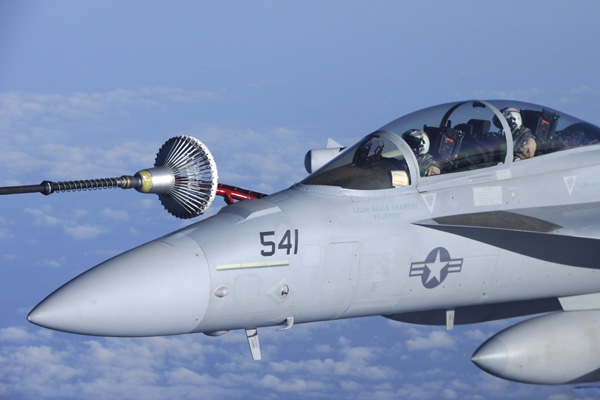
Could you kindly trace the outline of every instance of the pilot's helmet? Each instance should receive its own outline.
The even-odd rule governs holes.
[[[430,146],[430,141],[427,134],[423,131],[418,129],[411,129],[404,133],[402,137],[407,143],[416,155],[424,155],[428,153]]]
[[[520,112],[516,109],[512,107],[508,107],[501,110],[502,113],[508,123],[510,127],[513,132],[519,130],[522,126],[522,120]]]

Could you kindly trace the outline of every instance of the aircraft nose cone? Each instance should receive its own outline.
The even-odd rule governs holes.
[[[102,336],[150,336],[189,333],[199,324],[208,307],[210,283],[208,265],[203,252],[198,246],[175,246],[159,241],[153,241],[124,253],[102,263],[70,281],[50,295],[34,308],[27,317],[30,322],[48,328],[73,333]]]

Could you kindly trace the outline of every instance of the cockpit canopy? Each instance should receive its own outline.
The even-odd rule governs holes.
[[[520,161],[563,150],[600,143],[600,128],[566,114],[534,104],[503,100],[481,101],[474,100],[444,104],[414,112],[389,123],[345,151],[304,180],[303,184],[337,186],[348,189],[369,190],[386,189],[411,185],[412,180],[435,175],[467,171]]]

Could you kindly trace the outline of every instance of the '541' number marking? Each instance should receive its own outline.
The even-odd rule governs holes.
[[[287,255],[293,254],[297,254],[298,246],[298,229],[292,230],[286,230],[276,246],[276,241],[270,240],[268,239],[278,239],[274,231],[260,232],[260,237],[261,245],[267,249],[261,250],[261,256],[273,256],[277,250],[285,250]]]

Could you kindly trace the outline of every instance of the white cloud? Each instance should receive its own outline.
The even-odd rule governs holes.
[[[4,228],[0,228],[0,240],[11,239],[15,237],[14,233],[9,230],[10,229]]]
[[[322,391],[326,389],[328,385],[326,383],[317,381],[309,381],[302,379],[292,378],[287,380],[283,380],[271,374],[266,374],[259,382],[260,385],[270,390],[275,390],[279,392],[302,392],[318,390]]]
[[[35,339],[35,335],[32,334],[25,329],[21,327],[9,327],[7,328],[0,329],[0,341],[27,341]]]
[[[41,209],[25,208],[24,211],[27,214],[29,214],[35,217],[35,224],[42,226],[55,226],[61,224],[61,220],[48,214],[49,209]]]
[[[138,170],[153,166],[155,154],[169,132],[156,132],[151,139],[145,131],[127,137],[125,141],[120,129],[126,129],[122,121],[127,115],[144,109],[161,111],[164,107],[210,101],[213,96],[208,92],[175,88],[142,88],[135,90],[117,90],[101,93],[75,93],[68,95],[42,95],[25,92],[0,93],[0,146],[4,152],[0,162],[0,168],[3,172],[2,181],[4,185],[37,183],[43,180],[66,180],[100,178],[133,174]],[[32,176],[33,182],[28,181],[27,176]]]
[[[94,238],[101,234],[108,232],[107,228],[98,225],[82,224],[84,225],[65,226],[64,229],[67,234],[79,240],[85,240]]]
[[[572,400],[572,397],[568,395],[564,394],[556,394],[549,397],[548,400]]]
[[[477,341],[481,341],[482,342],[488,338],[489,336],[485,334],[482,330],[478,329],[473,329],[475,330],[467,330],[464,334],[465,338],[469,340]]]
[[[20,91],[0,93],[0,121],[11,124],[23,119],[35,117],[75,119],[82,119],[99,118],[110,111],[123,112],[129,107],[138,106],[156,107],[166,103],[189,103],[214,99],[213,94],[207,91],[193,90],[188,90],[177,88],[151,88],[147,87],[134,90],[118,89],[106,92],[86,93],[73,93],[69,95],[44,95]]]
[[[59,267],[64,264],[67,260],[67,258],[63,256],[57,259],[53,259],[43,258],[40,263],[42,265],[49,266],[54,268]]]
[[[370,365],[370,360],[377,359],[384,351],[384,349],[375,347],[350,347],[343,343],[339,351],[338,356],[330,357],[323,359],[315,359],[293,362],[288,360],[271,363],[272,370],[277,372],[309,374],[322,376],[349,377],[361,377],[373,380],[383,380],[392,378],[395,373],[388,367],[377,365]]]
[[[458,398],[458,397],[455,391],[447,388],[443,390],[442,393],[443,398],[448,399],[454,399]]]
[[[340,336],[338,340],[338,344],[340,344],[342,346],[349,346],[351,342],[349,339],[343,336]]]
[[[210,384],[214,382],[213,378],[204,374],[200,374],[194,371],[184,367],[179,367],[169,372],[167,376],[168,378],[169,385],[187,385],[200,386]]]
[[[319,336],[306,335],[303,325],[296,326],[298,333],[294,338],[269,330],[262,330],[263,351],[266,358],[276,353],[280,361],[251,361],[243,333],[237,331],[221,338],[208,338],[202,335],[130,339],[91,338],[52,333],[46,330],[32,331],[31,327],[16,327],[0,330],[0,375],[11,377],[0,385],[0,396],[11,398],[63,398],[138,399],[187,398],[196,399],[220,397],[234,399],[286,396],[308,398],[320,396],[326,392],[331,398],[352,398],[368,400],[395,398],[417,399],[462,398],[469,399],[498,398],[497,393],[516,393],[515,387],[521,389],[516,398],[545,398],[546,388],[518,385],[479,373],[474,377],[468,372],[442,367],[427,370],[417,361],[400,361],[384,347],[374,347],[367,344],[374,337],[368,334],[367,326],[356,320],[337,323],[310,324],[309,331]],[[329,337],[336,330],[349,328],[358,334],[361,329],[366,330],[365,337],[353,333],[351,341],[359,344],[354,347],[349,344],[351,339],[330,342],[331,353],[322,358],[309,357],[307,351],[293,351],[313,347],[313,341]],[[383,319],[375,330],[379,336],[386,324]],[[435,364],[446,363],[436,359]],[[390,330],[395,337],[398,331]]]
[[[117,210],[106,207],[101,210],[101,215],[109,219],[123,221],[125,221],[129,219],[129,214],[127,211],[123,210]]]
[[[341,380],[339,384],[342,389],[349,392],[356,392],[361,388],[361,384],[355,381],[351,380]]]
[[[316,350],[318,353],[327,354],[331,353],[332,352],[332,348],[330,345],[324,344],[320,344],[316,346]]]
[[[446,331],[434,330],[429,332],[427,336],[419,336],[413,337],[405,342],[408,349],[412,351],[425,350],[429,350],[439,348],[452,350],[456,348],[456,342],[453,337],[449,335]]]
[[[36,225],[50,228],[59,226],[63,228],[64,232],[68,235],[79,240],[88,240],[110,231],[107,227],[98,224],[80,223],[79,220],[87,216],[88,212],[84,209],[64,210],[60,212],[64,215],[57,217],[51,214],[56,212],[50,207],[46,206],[38,208],[25,208],[23,212],[34,217],[34,222]]]

